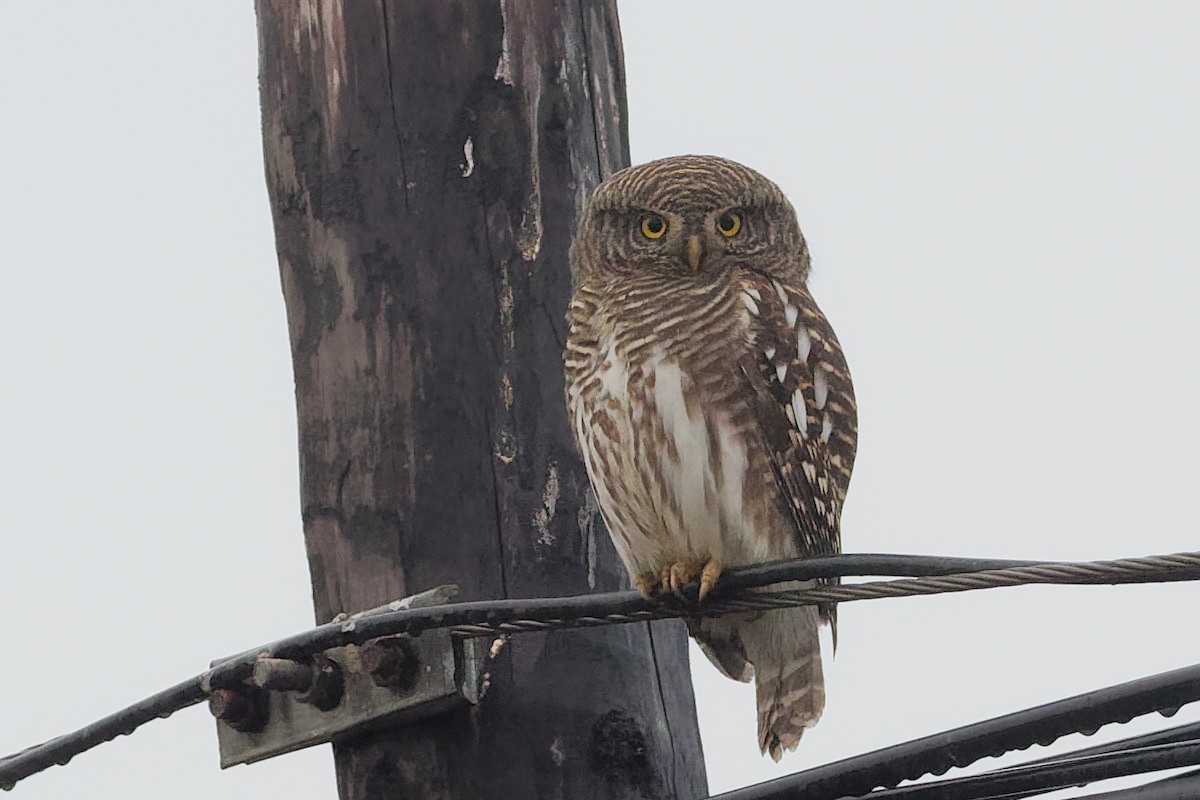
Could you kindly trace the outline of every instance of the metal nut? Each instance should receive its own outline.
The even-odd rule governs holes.
[[[209,709],[213,716],[236,730],[245,733],[261,732],[265,727],[269,716],[267,693],[258,687],[248,683],[234,688],[215,689],[209,696]]]
[[[409,637],[405,635],[396,635],[369,640],[360,647],[360,656],[364,670],[370,674],[374,683],[378,686],[403,690],[411,688],[415,683],[419,673],[419,657]]]

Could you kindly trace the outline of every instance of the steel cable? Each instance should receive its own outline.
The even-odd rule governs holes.
[[[240,654],[204,673],[79,730],[0,759],[0,788],[11,789],[17,781],[57,764],[150,721],[203,701],[213,689],[233,686],[247,677],[259,657],[303,659],[334,647],[360,644],[375,638],[399,634],[417,635],[423,630],[448,629],[456,636],[467,637],[637,622],[824,603],[948,593],[1031,584],[1108,584],[1200,580],[1200,551],[1168,555],[1092,562],[1044,562],[866,554],[801,559],[728,570],[703,604],[674,598],[648,599],[633,591],[538,599],[477,601],[360,615],[319,627]],[[854,576],[897,576],[907,576],[894,580],[798,589],[767,589],[768,584]]]

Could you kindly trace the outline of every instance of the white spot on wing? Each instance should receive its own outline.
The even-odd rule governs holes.
[[[824,409],[828,398],[829,386],[827,372],[819,366],[814,369],[814,385],[815,401],[817,409]]]
[[[776,280],[772,279],[772,283],[777,295],[782,303],[787,304],[790,302],[785,288]]]
[[[776,376],[777,375],[778,382],[782,383],[785,381],[787,370],[787,364],[780,364],[775,367]]]
[[[801,361],[806,362],[810,355],[812,343],[811,337],[806,328],[802,326],[797,330],[797,340],[798,356]]]
[[[749,290],[742,292],[741,299],[752,315],[759,316],[759,308],[755,300],[751,295]]]
[[[748,294],[756,301],[761,302],[761,294],[757,288],[750,287],[743,290]]]
[[[797,428],[802,437],[807,437],[807,415],[802,394],[799,389],[792,394],[790,406],[795,417],[794,421]]]
[[[832,433],[832,429],[833,425],[832,420],[828,413],[823,416],[822,430],[820,436],[820,442],[828,442]]]
[[[780,300],[784,304],[784,309],[786,324],[790,327],[794,326],[798,317],[798,309],[792,302],[784,286],[776,280],[772,279],[772,284]]]
[[[768,361],[772,361],[776,352],[776,348],[772,346],[765,349],[764,352]]]

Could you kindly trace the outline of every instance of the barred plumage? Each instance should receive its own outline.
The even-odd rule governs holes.
[[[810,260],[792,208],[776,185],[747,167],[716,157],[682,156],[624,170],[600,185],[590,200],[570,252],[576,287],[569,314],[570,334],[564,355],[571,420],[606,524],[629,573],[643,592],[677,589],[685,582],[699,581],[702,597],[723,568],[782,558],[840,552],[839,519],[854,459],[857,429],[852,384],[837,339],[805,286]],[[688,627],[710,660],[729,677],[744,681],[756,676],[761,748],[777,759],[819,718],[825,704],[816,617],[835,621],[831,608],[791,609],[692,621]]]

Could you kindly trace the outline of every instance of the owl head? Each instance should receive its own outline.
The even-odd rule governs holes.
[[[640,273],[671,274],[700,281],[711,280],[741,268],[801,283],[808,277],[809,257],[793,208],[777,185],[759,173],[737,162],[714,156],[688,155],[667,158],[622,170],[601,183],[591,195],[571,245],[571,265],[577,283]]]

